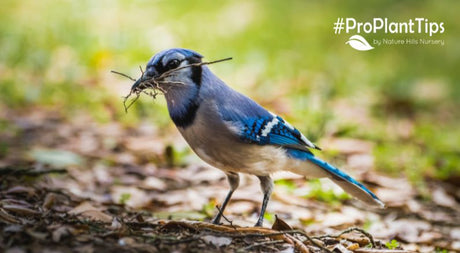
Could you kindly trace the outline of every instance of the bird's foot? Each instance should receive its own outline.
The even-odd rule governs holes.
[[[222,223],[220,221],[221,219],[220,215],[218,215],[213,219],[212,218],[211,223],[215,225],[221,225]]]
[[[263,218],[261,219],[260,217],[254,226],[255,227],[263,227]]]

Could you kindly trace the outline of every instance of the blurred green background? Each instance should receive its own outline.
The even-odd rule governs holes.
[[[201,53],[208,61],[233,56],[232,61],[210,66],[213,71],[235,89],[249,95],[265,106],[282,115],[294,124],[312,140],[318,142],[327,137],[344,137],[374,142],[375,169],[397,176],[404,174],[415,183],[423,182],[425,177],[447,180],[460,177],[460,70],[460,20],[457,13],[460,8],[460,1],[384,1],[380,2],[342,1],[264,1],[260,0],[222,1],[18,1],[2,0],[0,4],[0,110],[20,112],[38,110],[58,111],[64,118],[70,118],[77,113],[87,113],[100,122],[116,121],[128,126],[134,126],[142,119],[147,118],[162,128],[172,128],[163,99],[142,98],[126,115],[123,108],[121,96],[127,94],[132,82],[109,72],[114,69],[137,78],[140,74],[139,65],[144,66],[153,54],[166,48],[179,47],[189,48]],[[423,16],[431,21],[444,22],[445,32],[431,38],[445,40],[445,46],[425,45],[410,46],[406,45],[382,46],[367,52],[359,52],[344,44],[351,34],[335,35],[332,28],[338,17],[353,17],[364,22],[378,16],[399,22]],[[371,42],[373,38],[427,38],[427,35],[386,35],[381,34],[364,36]],[[0,127],[4,128],[12,122],[3,117]]]

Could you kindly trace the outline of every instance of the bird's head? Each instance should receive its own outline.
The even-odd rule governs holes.
[[[157,79],[167,72],[169,73],[161,80],[164,89],[169,89],[169,87],[177,86],[178,81],[184,85],[200,85],[201,81],[201,66],[196,66],[179,69],[177,68],[196,63],[200,63],[203,56],[191,50],[179,48],[174,48],[159,52],[152,57],[147,64],[145,71],[142,77],[133,85],[132,89],[134,89],[142,83],[143,81],[151,79]],[[169,81],[172,85],[167,85]],[[178,69],[177,71],[171,71],[175,69]]]

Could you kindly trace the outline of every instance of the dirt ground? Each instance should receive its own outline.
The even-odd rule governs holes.
[[[427,180],[424,188],[416,188],[404,178],[392,178],[375,172],[372,161],[371,144],[357,139],[328,139],[323,144],[323,148],[334,147],[349,172],[373,190],[388,206],[383,210],[372,210],[345,196],[327,179],[310,182],[293,174],[283,173],[274,175],[276,186],[267,211],[265,228],[253,228],[262,198],[257,179],[249,176],[243,177],[241,184],[225,213],[224,224],[220,226],[208,224],[229,189],[222,172],[203,163],[195,156],[184,151],[186,145],[174,130],[164,134],[147,122],[142,122],[137,128],[124,127],[115,122],[97,123],[83,115],[66,120],[57,113],[43,110],[22,113],[2,112],[3,121],[0,136],[3,142],[0,164],[0,252],[239,252],[460,252],[460,190],[458,183]]]

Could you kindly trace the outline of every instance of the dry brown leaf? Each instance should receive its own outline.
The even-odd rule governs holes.
[[[93,206],[88,202],[83,202],[68,212],[70,214],[79,214],[86,211],[91,210],[99,210],[99,209]]]
[[[451,196],[447,194],[444,188],[440,187],[437,187],[433,190],[432,195],[432,201],[441,206],[454,208],[458,207],[458,205],[455,199]]]
[[[290,240],[294,246],[295,249],[302,253],[310,253],[310,251],[303,242],[298,239],[292,235],[288,234],[286,234],[285,237],[286,237],[285,241],[289,243]]]
[[[368,245],[370,242],[369,238],[366,237],[361,234],[349,233],[344,234],[340,235],[340,238],[343,238],[349,241],[357,243],[362,247]]]
[[[56,198],[56,194],[52,193],[48,193],[45,197],[44,201],[42,206],[44,210],[48,210],[54,205]]]
[[[20,215],[34,215],[39,213],[36,211],[21,205],[13,204],[5,204],[2,206],[4,210],[10,211]]]
[[[30,197],[31,197],[36,194],[34,193],[36,192],[34,188],[22,186],[15,186],[7,190],[7,194],[26,194]]]
[[[36,239],[40,240],[44,240],[48,237],[48,233],[40,232],[34,230],[30,228],[25,230],[27,234]]]
[[[292,227],[289,225],[283,220],[278,217],[278,215],[275,215],[275,221],[273,225],[272,224],[272,229],[275,230],[281,231],[292,230]]]
[[[79,215],[90,219],[104,222],[108,223],[112,221],[112,216],[109,215],[104,213],[90,204],[89,202],[84,202],[79,205],[73,209],[68,212],[70,214]]]
[[[347,249],[353,251],[359,248],[361,246],[357,243],[354,243],[350,244],[348,247],[347,245]]]
[[[9,214],[2,208],[0,208],[0,220],[8,224],[17,224],[22,223],[18,220],[13,216]]]
[[[432,229],[431,224],[425,221],[422,221],[411,218],[412,219],[401,219],[393,221],[388,223],[389,229],[388,227],[388,231],[392,236],[389,237],[398,237],[403,241],[411,243],[415,243],[419,241],[421,233],[424,231],[428,231]]]
[[[100,211],[96,210],[90,210],[80,213],[81,216],[94,220],[101,221],[106,223],[110,223],[112,220],[112,216],[106,214]]]

